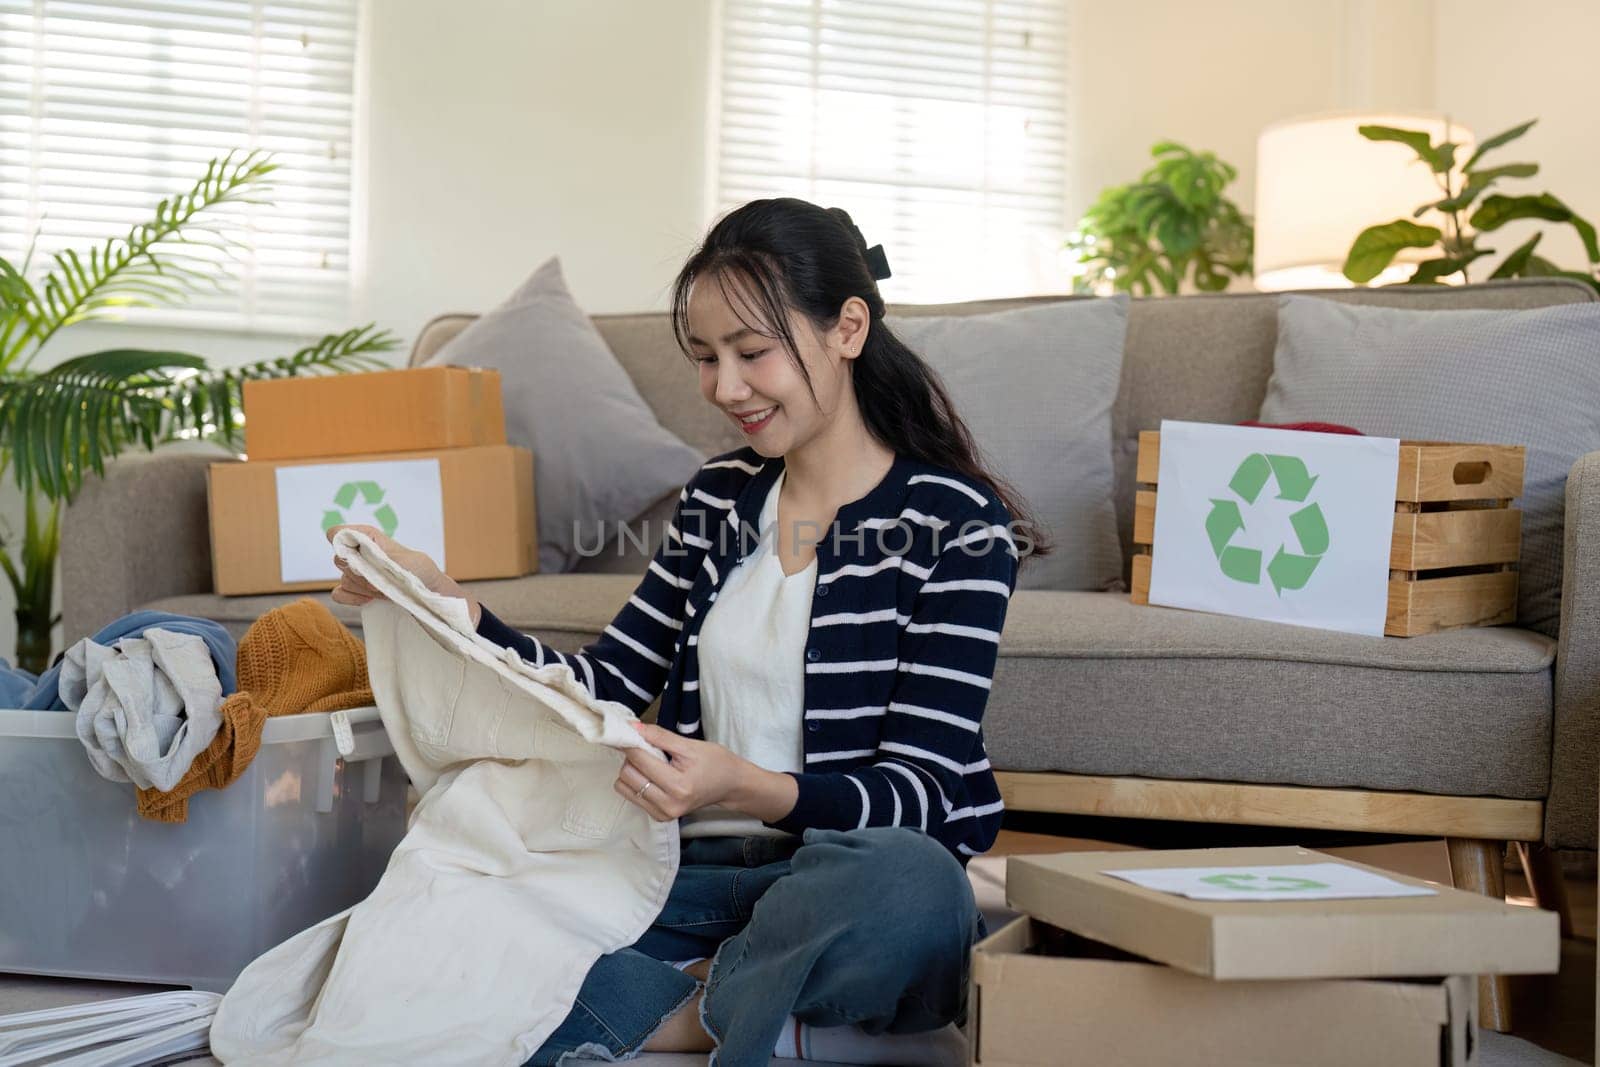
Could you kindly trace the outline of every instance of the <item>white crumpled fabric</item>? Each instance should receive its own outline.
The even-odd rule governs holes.
[[[347,1064],[521,1065],[566,1017],[594,960],[636,941],[657,917],[679,868],[676,821],[657,822],[612,789],[626,748],[645,747],[624,704],[594,699],[564,664],[536,668],[476,634],[464,601],[431,593],[362,534],[349,528],[335,535],[334,552],[386,595],[361,609],[370,680],[388,735],[422,799],[376,890],[365,900],[282,943],[250,964],[225,996],[209,1034],[213,1055],[227,1065]]]
[[[200,636],[152,627],[138,637],[122,637],[109,647],[85,638],[71,646],[63,655],[59,677],[60,700],[76,714],[75,729],[96,772],[114,782],[131,782],[141,788],[169,791],[185,776],[195,756],[209,746],[220,728],[223,694],[209,647]]]

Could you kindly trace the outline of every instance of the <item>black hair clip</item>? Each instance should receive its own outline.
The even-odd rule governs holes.
[[[866,262],[874,279],[879,280],[890,278],[892,275],[883,246],[879,244],[866,249],[865,254]]]
[[[885,252],[881,244],[868,247],[864,237],[847,212],[840,208],[829,208],[828,213],[833,215],[848,229],[856,244],[863,254],[870,273],[875,280],[883,280],[892,276]]]

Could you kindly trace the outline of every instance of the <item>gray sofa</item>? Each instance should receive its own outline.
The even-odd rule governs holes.
[[[1515,627],[1461,630],[1416,639],[1383,641],[1130,604],[1127,594],[1021,590],[1012,601],[985,727],[987,745],[1011,809],[1418,834],[1454,838],[1460,859],[1484,861],[1496,842],[1517,841],[1590,849],[1596,845],[1596,745],[1600,724],[1600,452],[1579,459],[1568,481],[1563,621],[1558,642]],[[219,456],[204,446],[126,455],[87,487],[66,513],[62,547],[65,639],[70,643],[129,610],[153,608],[218,619],[239,635],[261,614],[294,596],[219,597],[211,593],[204,467]],[[1250,294],[1134,301],[1114,426],[1119,522],[1129,557],[1137,434],[1169,417],[1228,423],[1256,417],[1272,367],[1276,320],[1274,297]],[[625,601],[646,559],[607,555],[585,561],[585,572],[472,583],[473,591],[509,622],[564,650],[592,641]],[[708,455],[743,443],[733,428],[704,402],[661,314],[598,316],[598,327],[664,425]],[[1344,291],[1334,299],[1416,308],[1525,307],[1594,299],[1593,291],[1573,282],[1543,280],[1483,286]],[[472,319],[453,314],[432,321],[417,340],[409,361],[418,364]],[[900,314],[981,312],[1030,301],[894,308]],[[359,628],[359,612],[333,605],[336,616]],[[671,496],[646,514],[664,519]]]

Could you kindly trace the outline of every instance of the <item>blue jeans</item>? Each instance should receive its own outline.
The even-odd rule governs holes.
[[[601,957],[586,975],[572,1011],[523,1067],[542,1067],[584,1059],[618,1060],[632,1057],[663,1022],[693,998],[701,983],[664,961],[713,957],[699,1018],[718,1046],[710,1062],[725,1067],[767,1064],[788,1015],[819,1028],[854,1024],[868,1033],[923,1031],[965,1021],[970,946],[986,932],[963,866],[942,845],[919,831],[892,826],[844,831],[806,829],[801,839],[735,836],[683,840],[680,870],[656,923],[632,946]]]

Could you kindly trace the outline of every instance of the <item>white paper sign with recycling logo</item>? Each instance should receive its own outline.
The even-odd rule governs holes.
[[[440,467],[437,458],[296,465],[279,467],[276,471],[281,580],[286,583],[321,580],[336,581],[340,578],[325,531],[330,526],[349,523],[373,525],[394,539],[431,557],[440,566],[445,567],[444,516]]]
[[[1162,422],[1149,603],[1377,636],[1384,632],[1399,450],[1397,439],[1166,421]]]
[[[1408,897],[1438,895],[1433,888],[1405,883],[1370,871],[1334,862],[1246,867],[1150,868],[1107,870],[1102,873],[1151,889],[1196,900],[1259,902]]]

